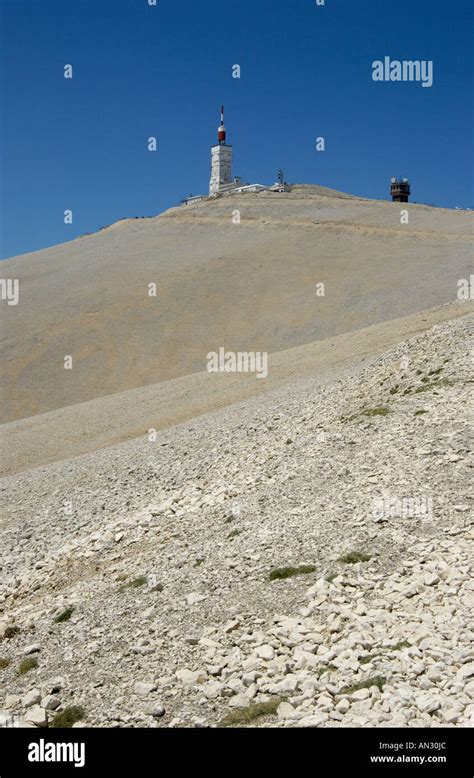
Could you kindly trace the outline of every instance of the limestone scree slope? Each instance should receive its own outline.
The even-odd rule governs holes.
[[[440,324],[393,347],[366,365],[322,387],[313,377],[159,432],[155,442],[140,439],[3,479],[1,489],[5,504],[2,548],[0,724],[44,727],[72,705],[79,725],[131,727],[208,726],[468,726],[474,715],[474,665],[472,651],[472,496],[469,492],[468,404],[472,382],[468,341],[473,319],[468,315]]]

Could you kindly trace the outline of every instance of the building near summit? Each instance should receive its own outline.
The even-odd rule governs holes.
[[[241,177],[233,176],[233,146],[227,143],[227,132],[224,122],[224,106],[221,106],[220,123],[217,130],[217,143],[211,147],[211,171],[208,194],[191,195],[180,202],[184,204],[191,204],[210,199],[232,194],[251,192],[260,192],[264,191],[278,193],[291,191],[291,187],[284,179],[283,169],[278,171],[277,181],[270,186],[257,183],[244,182]],[[410,184],[407,178],[399,179],[395,177],[391,179],[391,197],[394,202],[408,203],[410,194]]]
[[[232,146],[226,143],[226,130],[224,124],[224,105],[221,108],[221,121],[218,130],[218,143],[211,148],[211,175],[209,189],[210,196],[219,192],[228,187],[232,187],[235,183],[232,177],[232,159],[233,153]]]
[[[211,173],[208,196],[202,194],[188,197],[183,200],[183,204],[195,203],[206,199],[234,193],[269,191],[278,192],[289,191],[290,187],[283,179],[283,171],[279,171],[278,181],[271,186],[255,183],[243,182],[242,178],[234,176],[232,171],[233,163],[233,147],[227,143],[227,132],[224,123],[224,106],[222,106],[220,124],[217,131],[217,144],[211,147]]]
[[[411,192],[410,188],[410,184],[407,178],[399,179],[394,176],[391,180],[391,194],[393,202],[398,202],[407,203]]]

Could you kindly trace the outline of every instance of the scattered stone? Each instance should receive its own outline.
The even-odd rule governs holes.
[[[286,702],[282,702],[278,707],[277,714],[280,719],[290,719],[295,718],[296,710],[290,703]]]
[[[183,669],[176,672],[176,676],[183,684],[188,685],[193,685],[201,683],[205,681],[207,676],[205,672],[201,671],[191,671],[187,669]]]
[[[41,646],[38,644],[32,644],[27,646],[23,649],[23,653],[26,655],[37,653],[41,651]]]
[[[19,695],[7,695],[5,698],[4,705],[5,709],[10,709],[15,707],[20,704],[21,700],[21,696]]]
[[[157,689],[157,687],[155,684],[143,682],[136,682],[134,685],[134,693],[140,696],[146,696]]]
[[[326,714],[320,713],[315,713],[313,715],[301,718],[298,722],[298,727],[306,727],[310,728],[319,727],[326,723],[329,718]]]
[[[430,714],[438,710],[442,706],[439,699],[428,694],[420,694],[415,697],[415,703],[417,707],[421,712]]]
[[[41,694],[39,690],[33,689],[28,692],[21,700],[23,707],[30,707],[37,704],[41,701]]]
[[[47,710],[56,710],[60,706],[61,702],[59,698],[52,695],[48,695],[41,700],[41,706]]]
[[[156,607],[154,606],[150,606],[149,608],[142,612],[142,619],[145,620],[150,620],[154,618],[158,612]]]
[[[145,707],[145,713],[155,718],[159,718],[165,715],[166,710],[164,706],[157,703],[151,703]]]
[[[272,660],[275,654],[274,649],[269,645],[263,645],[256,648],[256,653],[261,659],[268,660]]]
[[[338,712],[342,714],[346,714],[350,709],[351,706],[349,701],[346,697],[345,699],[341,699],[336,705],[335,707]]]
[[[46,689],[49,694],[56,694],[65,688],[65,679],[59,676],[54,678],[47,682],[45,686]]]
[[[249,703],[249,698],[242,694],[238,694],[234,696],[229,700],[229,708],[246,708]]]
[[[297,689],[298,685],[298,677],[293,674],[287,674],[283,680],[269,688],[269,691],[273,694],[278,694],[282,695],[293,692]]]
[[[38,705],[35,705],[29,709],[24,715],[24,720],[29,723],[34,725],[37,727],[46,727],[47,723],[47,714],[44,708]]]
[[[197,593],[190,593],[186,598],[187,604],[190,606],[194,605],[206,599],[206,595],[204,595]]]
[[[471,663],[463,664],[457,673],[457,679],[464,680],[474,676],[474,662],[469,662]]]
[[[223,630],[225,634],[231,633],[235,630],[240,626],[240,622],[238,620],[234,620],[229,622],[225,625]]]
[[[369,689],[365,688],[362,688],[350,694],[350,699],[356,701],[362,701],[366,700],[370,697],[370,693]]]

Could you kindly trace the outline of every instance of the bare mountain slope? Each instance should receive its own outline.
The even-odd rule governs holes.
[[[271,354],[268,359],[268,377],[259,381],[253,373],[217,374],[204,371],[118,393],[4,424],[1,428],[0,474],[9,474],[90,452],[135,437],[149,438],[149,430],[160,430],[248,398],[312,377],[315,383],[322,385],[345,375],[362,359],[366,364],[391,346],[447,320],[464,316],[474,308],[473,302],[452,303],[405,317],[380,323],[364,328]]]
[[[471,393],[469,342],[473,316],[441,323],[401,343],[332,384],[320,386],[316,376],[160,432],[155,443],[140,439],[1,480],[0,495],[9,496],[3,511],[1,551],[0,628],[4,688],[0,692],[0,725],[44,725],[67,706],[82,706],[86,726],[147,727],[237,725],[339,727],[405,727],[468,726],[473,723],[472,600],[470,506],[468,405]],[[24,657],[37,663],[21,676],[17,671]]]
[[[469,213],[409,205],[410,224],[400,225],[400,204],[359,199],[319,187],[295,186],[289,194],[266,193],[238,195],[169,210],[157,218],[121,221],[104,230],[49,249],[8,260],[2,264],[4,276],[20,280],[20,304],[1,307],[2,421],[17,419],[206,369],[206,354],[222,346],[232,350],[257,350],[271,353],[454,301],[457,281],[469,275],[468,255],[472,217]],[[325,283],[325,297],[316,297],[315,284]],[[64,370],[64,356],[73,356],[73,370]],[[151,283],[157,284],[156,298],[147,295]],[[238,209],[242,223],[232,223]]]

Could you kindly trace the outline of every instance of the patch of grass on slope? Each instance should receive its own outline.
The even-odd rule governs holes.
[[[368,555],[358,551],[352,551],[340,557],[337,561],[342,563],[349,564],[354,564],[360,562],[368,562],[372,558]]]
[[[250,704],[246,707],[234,710],[225,716],[220,722],[220,726],[224,727],[231,726],[236,726],[249,724],[261,717],[269,715],[275,715],[279,706],[284,699],[279,697],[266,702]]]
[[[85,712],[81,706],[68,706],[61,712],[55,715],[49,726],[53,728],[68,728],[72,727],[74,723],[84,718]]]
[[[135,579],[131,580],[120,587],[119,591],[123,591],[129,588],[139,588],[147,583],[147,576],[140,576]]]
[[[34,669],[38,666],[38,662],[35,658],[29,657],[22,660],[19,666],[18,675],[24,675],[32,669]]]
[[[289,578],[295,576],[304,574],[308,574],[312,573],[316,571],[316,567],[309,565],[305,565],[298,567],[291,567],[277,568],[271,571],[269,575],[269,580],[280,580]]]
[[[62,623],[69,620],[71,617],[74,610],[75,609],[71,606],[64,610],[54,618],[54,622],[57,623]]]
[[[386,678],[382,676],[372,676],[365,680],[354,684],[346,686],[341,689],[341,694],[351,694],[359,690],[364,689],[368,689],[373,686],[376,686],[381,692],[386,681]]]

